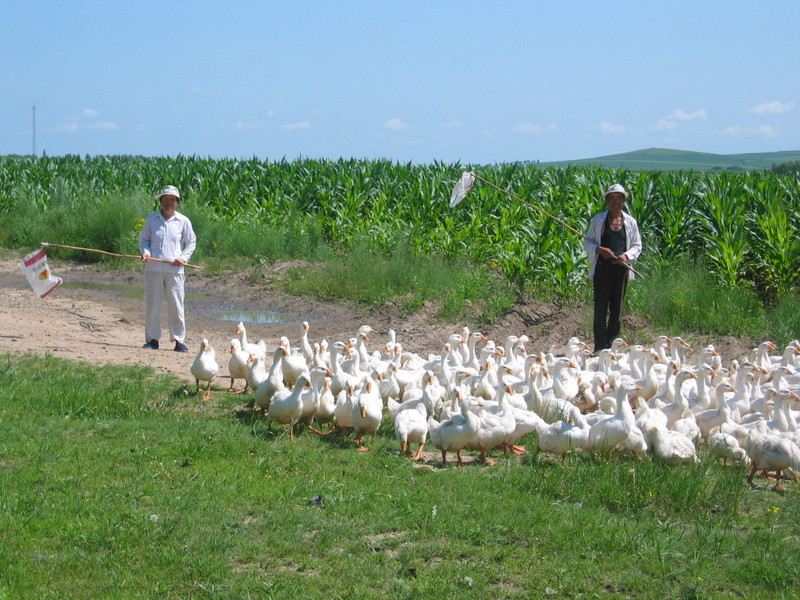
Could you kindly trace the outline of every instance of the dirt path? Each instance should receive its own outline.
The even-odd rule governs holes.
[[[387,310],[372,310],[335,303],[322,303],[300,298],[283,296],[248,282],[245,276],[211,277],[191,273],[187,274],[186,307],[189,354],[173,352],[165,326],[160,351],[144,350],[144,306],[141,270],[121,271],[50,260],[51,271],[65,281],[43,300],[38,298],[27,284],[16,259],[0,259],[0,353],[22,354],[26,353],[45,354],[85,361],[95,364],[141,364],[191,380],[189,367],[202,338],[208,338],[217,351],[221,377],[227,376],[227,350],[231,338],[235,336],[236,323],[211,316],[218,312],[263,311],[278,313],[286,318],[286,322],[271,324],[247,324],[248,339],[255,341],[264,338],[272,349],[285,334],[292,344],[299,344],[303,320],[310,323],[309,337],[312,342],[326,339],[330,342],[352,338],[361,325],[370,324],[376,331],[369,342],[378,350],[388,338],[388,330],[393,327],[407,349],[422,353],[439,352],[448,335],[464,325],[429,325],[432,310],[424,310],[407,319],[398,319]]]
[[[309,339],[313,342],[325,339],[330,343],[351,338],[361,325],[370,325],[377,331],[370,338],[370,349],[381,349],[388,336],[389,329],[394,329],[405,349],[422,354],[439,353],[448,336],[461,330],[465,323],[432,324],[434,306],[428,306],[407,318],[402,318],[390,308],[371,310],[355,305],[316,302],[301,298],[287,297],[249,282],[245,276],[211,277],[193,273],[187,275],[187,324],[189,353],[174,353],[165,328],[161,351],[144,350],[144,303],[141,289],[143,276],[138,265],[129,271],[109,270],[92,266],[51,260],[50,268],[66,282],[43,300],[34,295],[19,267],[19,258],[0,260],[0,353],[25,354],[46,354],[100,364],[145,365],[192,381],[189,367],[202,338],[207,338],[216,349],[221,370],[217,381],[226,378],[229,342],[235,334],[236,323],[211,316],[221,311],[268,311],[284,315],[288,321],[274,324],[247,324],[248,339],[255,341],[264,338],[272,349],[284,334],[294,346],[299,343],[303,321],[310,322]],[[507,335],[524,333],[530,337],[529,351],[561,351],[569,337],[583,334],[585,317],[583,309],[560,308],[548,303],[533,303],[517,308],[495,325],[479,330],[500,344]],[[726,358],[741,357],[751,346],[748,342],[734,339],[722,340]],[[623,327],[635,337],[639,323],[630,319]],[[473,330],[481,326],[469,324]]]

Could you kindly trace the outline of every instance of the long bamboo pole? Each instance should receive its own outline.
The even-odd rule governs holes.
[[[519,197],[507,190],[498,186],[492,182],[473,172],[474,177],[485,183],[499,191],[524,204],[538,211],[554,220],[571,231],[584,239],[588,239],[584,234],[569,225],[562,220],[539,207]],[[640,278],[645,278],[630,265],[627,263],[620,262],[616,264],[620,264]]]
[[[110,256],[125,258],[132,258],[141,260],[141,255],[128,255],[109,252],[96,249],[78,247],[67,245],[57,244],[42,242],[41,247],[57,247],[77,250],[91,252],[99,253]],[[169,264],[173,262],[165,259],[152,258],[151,256],[150,261],[161,262]],[[183,266],[195,269],[201,269],[201,267],[199,266],[186,263]]]

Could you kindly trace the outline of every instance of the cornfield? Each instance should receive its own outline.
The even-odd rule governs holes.
[[[108,218],[119,220],[119,234],[106,241],[109,246],[135,244],[136,205],[130,211],[103,208],[115,199],[138,199],[142,206],[151,206],[152,194],[167,182],[178,186],[183,194],[182,210],[208,223],[236,228],[316,232],[332,251],[346,251],[357,243],[367,243],[371,252],[390,255],[400,243],[417,255],[489,265],[521,289],[536,284],[566,296],[583,285],[586,267],[581,239],[554,221],[480,183],[460,205],[450,210],[447,201],[453,185],[463,171],[471,168],[490,181],[541,208],[583,232],[593,214],[603,209],[602,190],[612,182],[621,182],[632,193],[627,208],[638,220],[646,248],[638,268],[686,259],[701,261],[724,286],[749,285],[768,299],[796,288],[800,263],[800,181],[796,173],[755,172],[633,171],[595,167],[541,168],[535,165],[509,164],[478,167],[439,163],[427,165],[400,164],[384,160],[217,160],[182,156],[166,158],[66,156],[62,157],[0,157],[0,214],[27,217],[3,221],[16,224],[16,231],[3,233],[5,244],[34,245],[43,240],[31,219],[57,211],[109,211]],[[219,250],[213,236],[200,236],[200,244],[208,254]]]

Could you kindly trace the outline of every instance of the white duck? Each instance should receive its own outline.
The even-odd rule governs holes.
[[[269,372],[254,389],[254,397],[255,405],[266,413],[268,411],[272,397],[278,392],[284,393],[287,389],[283,381],[283,369],[282,371],[283,360],[287,353],[286,349],[279,346],[274,350],[273,357],[273,361]],[[255,361],[262,361],[262,357],[257,357]]]
[[[478,354],[476,350],[476,346],[478,342],[484,342],[489,339],[482,333],[475,331],[468,335],[466,344],[461,348],[466,349],[466,355],[462,363],[463,366],[470,367],[477,369],[480,367],[480,362]]]
[[[401,399],[407,389],[415,387],[421,387],[424,371],[417,368],[406,366],[409,362],[414,362],[410,359],[406,360],[403,359],[403,348],[401,343],[396,343],[394,351],[395,353],[395,362],[399,367],[395,375],[400,389],[400,395]]]
[[[320,367],[315,367],[310,370],[311,391],[305,390],[301,393],[301,397],[303,404],[303,408],[299,420],[309,426],[316,416],[319,408],[319,399],[320,397],[319,390],[323,382],[332,373],[325,366]]]
[[[751,358],[754,363],[763,368],[770,369],[775,366],[770,353],[774,351],[779,347],[773,342],[768,340],[763,342],[762,342],[755,348],[753,350]]]
[[[210,390],[211,384],[216,375],[219,370],[219,366],[216,361],[216,357],[214,348],[210,346],[208,340],[204,338],[201,342],[199,351],[189,368],[196,381],[197,386],[195,394],[199,393],[200,385],[200,381],[208,382],[206,390],[204,394],[204,399],[210,399]]]
[[[407,456],[411,457],[411,443],[418,443],[418,448],[413,460],[421,460],[423,450],[428,434],[428,422],[427,411],[424,404],[420,403],[412,409],[402,411],[394,420],[393,426],[396,437],[401,446],[401,451]]]
[[[380,395],[383,401],[386,402],[390,399],[396,402],[398,401],[400,393],[400,387],[395,376],[398,370],[398,366],[394,363],[390,363],[385,373],[376,372],[375,376],[378,382],[378,387]]]
[[[568,453],[577,448],[583,448],[586,444],[590,428],[585,418],[580,414],[565,421],[561,420],[551,424],[539,434],[539,451],[551,454],[561,455],[562,463],[566,462],[566,457]]]
[[[313,419],[319,423],[326,423],[331,424],[331,428],[328,433],[333,430],[332,423],[334,419],[334,412],[336,404],[335,398],[331,390],[331,377],[326,377],[314,388],[317,395],[316,412]],[[311,430],[321,435],[326,435],[319,431],[311,428]]]
[[[669,361],[666,366],[664,375],[664,379],[661,385],[659,393],[651,398],[647,403],[654,408],[660,408],[675,401],[675,376],[680,370],[678,363],[674,361]]]
[[[287,351],[284,354],[282,367],[284,383],[289,388],[293,387],[300,376],[305,376],[308,380],[310,377],[308,365],[302,351],[293,352],[289,340],[286,336],[281,336],[279,345]]]
[[[516,444],[526,435],[535,431],[540,435],[549,426],[546,422],[534,412],[519,408],[512,405],[511,409],[516,423],[514,431],[509,434],[505,439],[502,445],[504,452],[509,448],[516,454],[522,454],[528,451],[524,447]]]
[[[724,466],[728,464],[728,460],[749,464],[750,461],[744,448],[742,448],[737,438],[731,434],[718,431],[714,431],[709,436],[707,441],[710,454],[717,458],[722,458]]]
[[[681,366],[687,361],[687,353],[693,352],[691,345],[682,338],[678,336],[674,336],[672,339],[671,350],[671,360],[676,362]]]
[[[782,491],[781,478],[784,470],[791,469],[795,480],[800,472],[800,447],[790,440],[779,436],[766,436],[763,440],[747,449],[747,454],[752,462],[750,473],[747,480],[749,485],[753,485],[752,481],[756,471],[775,471],[776,484],[773,490]]]
[[[696,379],[697,393],[695,397],[689,397],[688,401],[690,410],[696,414],[712,407],[711,388],[711,382],[717,375],[716,371],[709,365],[705,364],[701,364],[696,371]]]
[[[351,385],[354,388],[359,387],[361,383],[360,379],[352,376],[342,368],[341,362],[345,354],[348,350],[344,342],[337,341],[331,346],[330,353],[330,367],[333,374],[331,385],[332,392],[336,398]]]
[[[480,426],[480,418],[470,411],[468,403],[459,397],[460,407],[460,413],[447,420],[439,422],[428,416],[429,435],[434,446],[441,451],[443,464],[447,465],[447,452],[456,452],[459,467],[463,466],[461,452],[468,442],[474,437]],[[459,396],[461,392],[456,392]]]
[[[481,409],[477,411],[480,422],[478,430],[471,440],[467,443],[466,447],[480,452],[478,461],[485,464],[493,465],[494,461],[486,458],[486,453],[490,450],[503,444],[507,437],[513,433],[516,427],[516,422],[511,405],[508,401],[505,393],[498,395],[498,404],[495,410]]]
[[[248,355],[248,370],[246,374],[246,382],[249,389],[255,391],[261,383],[266,379],[268,375],[265,364],[265,357],[260,355],[255,356],[251,355]]]
[[[635,400],[636,406],[634,413],[636,426],[643,432],[653,427],[658,427],[667,428],[667,416],[661,410],[650,407],[641,396],[637,396]]]
[[[642,388],[638,393],[641,397],[648,401],[658,394],[661,387],[661,383],[658,377],[658,366],[663,364],[660,356],[653,348],[648,351],[643,353],[644,365],[643,371],[644,375],[641,379],[636,381]]]
[[[751,412],[751,394],[752,386],[757,375],[760,375],[760,369],[746,362],[739,367],[734,385],[737,390],[736,394],[732,397],[726,400],[731,411],[732,417],[736,422],[741,421],[741,417]]]
[[[293,427],[299,421],[303,408],[303,401],[301,396],[305,389],[312,390],[310,381],[305,375],[301,375],[296,382],[294,388],[290,391],[285,389],[281,391],[277,391],[272,397],[268,408],[267,415],[270,423],[276,422],[282,425],[289,425],[290,432],[289,441],[294,441]]]
[[[590,428],[585,449],[594,454],[609,453],[628,437],[635,425],[635,418],[628,399],[628,395],[642,390],[640,385],[628,380],[622,380],[619,385],[616,397],[616,411],[614,416],[598,422]]]
[[[552,378],[553,382],[551,387],[539,390],[544,401],[555,400],[562,400],[569,401],[577,396],[578,390],[577,379],[572,377],[569,370],[572,369],[577,369],[577,364],[568,358],[564,357],[559,357],[555,362],[552,368]]]
[[[524,398],[529,409],[538,414],[546,423],[553,423],[560,420],[566,421],[571,419],[575,422],[575,415],[580,413],[580,409],[570,401],[560,398],[553,394],[544,395],[536,385],[532,385]],[[555,368],[559,371],[565,370],[571,365],[575,364],[571,361],[567,360],[566,362],[557,362]],[[557,382],[560,376],[554,377],[554,387],[558,387]]]
[[[353,403],[352,416],[353,427],[355,434],[355,441],[362,444],[363,436],[370,435],[374,444],[383,416],[383,403],[377,389],[376,383],[370,378],[365,381],[362,391],[357,395]]]
[[[266,342],[262,339],[257,343],[248,342],[246,330],[244,323],[240,321],[237,325],[236,332],[239,338],[242,349],[255,357],[260,355],[266,358],[267,346]]]
[[[485,362],[479,374],[465,381],[470,387],[470,393],[475,396],[487,400],[494,400],[499,382],[496,363],[493,357],[488,357]]]
[[[652,425],[644,432],[652,458],[657,461],[672,466],[683,464],[693,464],[697,462],[696,448],[692,440],[683,434],[657,425]]]
[[[310,327],[309,323],[307,321],[303,321],[300,342],[301,351],[306,361],[306,363],[309,367],[313,364],[315,357],[314,349],[309,340],[308,335]]]
[[[693,372],[687,369],[680,369],[674,378],[674,395],[672,401],[660,408],[661,412],[667,417],[667,427],[671,428],[675,421],[683,417],[685,411],[689,409],[689,403],[687,397],[684,383],[689,380],[698,378]]]
[[[437,386],[440,385],[434,374],[428,370],[422,389],[414,388],[405,391],[403,402],[398,402],[389,397],[386,400],[386,404],[393,421],[402,410],[415,409],[418,404],[423,404],[426,408],[426,414],[436,414],[440,410],[442,402],[443,394],[439,394]]]
[[[773,418],[766,422],[768,432],[772,433],[783,434],[792,433],[797,430],[797,424],[791,412],[791,408],[795,403],[800,402],[800,396],[795,392],[785,389],[779,389],[774,394],[774,411]]]
[[[708,410],[695,414],[695,419],[699,428],[700,428],[703,439],[707,439],[711,430],[724,424],[733,423],[729,406],[724,397],[727,393],[736,393],[737,390],[731,384],[726,381],[722,381],[715,386],[715,391],[716,401],[718,408]]]
[[[230,386],[227,392],[236,393],[246,393],[248,389],[247,374],[248,370],[248,359],[250,355],[241,348],[241,341],[237,338],[231,339],[230,353],[231,355],[228,361],[228,368],[230,379]],[[234,384],[236,378],[245,380],[245,386],[242,391],[236,392]]]
[[[697,424],[694,413],[687,408],[679,419],[675,420],[669,428],[670,429],[681,433],[696,443],[702,439],[702,432]]]
[[[352,416],[356,393],[353,384],[348,384],[347,388],[341,392],[336,397],[336,404],[334,410],[334,420],[337,426],[342,429],[343,437],[347,438],[348,429],[353,428],[353,423]]]

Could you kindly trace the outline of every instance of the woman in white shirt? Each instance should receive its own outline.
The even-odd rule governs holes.
[[[175,342],[174,351],[187,352],[184,310],[184,265],[188,263],[196,246],[196,237],[189,219],[177,211],[180,201],[180,193],[176,186],[167,185],[154,197],[161,203],[161,210],[148,214],[140,235],[139,246],[142,260],[145,264],[145,299],[146,305],[145,348],[158,349],[161,335],[161,309],[162,299],[166,299],[170,340]],[[150,261],[151,257],[162,261]]]

